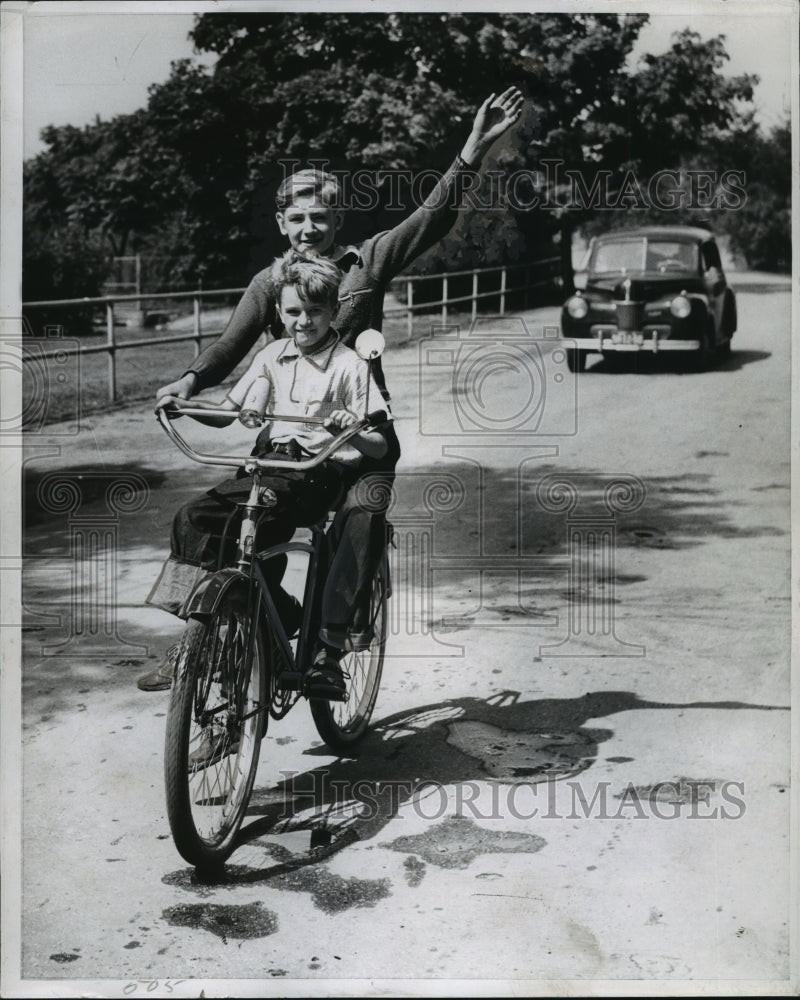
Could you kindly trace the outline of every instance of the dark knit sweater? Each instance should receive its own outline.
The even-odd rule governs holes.
[[[453,225],[457,212],[457,185],[459,176],[472,169],[458,156],[421,206],[395,227],[331,255],[345,274],[339,292],[339,303],[334,323],[343,342],[351,348],[358,334],[368,328],[381,329],[384,297],[390,281],[403,271],[414,259],[441,239]],[[267,290],[265,269],[254,276],[220,337],[196,358],[189,369],[198,376],[197,390],[219,384],[245,358],[263,332],[268,331],[278,338],[283,334],[273,299]],[[385,392],[385,380],[379,362],[373,369],[378,386]]]

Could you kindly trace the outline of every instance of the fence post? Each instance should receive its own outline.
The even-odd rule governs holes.
[[[107,333],[106,340],[109,360],[108,369],[108,377],[109,399],[112,403],[116,401],[116,361],[115,352],[116,348],[114,326],[114,303],[111,301],[106,303],[106,321]]]
[[[501,316],[505,314],[505,302],[506,280],[506,268],[504,264],[501,270],[500,297],[500,308],[499,312]]]
[[[407,338],[409,341],[412,337],[413,331],[413,282],[409,279],[407,282]]]
[[[472,276],[472,296],[471,319],[474,324],[477,315],[478,289],[478,273],[476,269],[473,269]]]
[[[194,340],[195,358],[201,353],[201,331],[200,302],[199,294],[193,297],[194,333]]]
[[[448,313],[447,309],[448,293],[448,280],[447,275],[442,275],[442,321],[443,325],[447,323],[447,317]]]

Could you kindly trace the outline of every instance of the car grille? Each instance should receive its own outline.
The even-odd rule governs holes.
[[[643,307],[641,303],[637,302],[618,302],[616,303],[618,326],[621,331],[634,331],[641,328],[643,317]]]

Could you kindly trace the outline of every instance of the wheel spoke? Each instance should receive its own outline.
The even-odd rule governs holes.
[[[168,811],[177,846],[185,858],[196,865],[219,863],[229,854],[248,801],[258,761],[262,721],[258,707],[266,705],[264,644],[260,637],[249,650],[247,600],[228,597],[207,621],[190,621],[184,639],[185,666],[173,688],[168,719],[166,772]]]
[[[341,660],[342,669],[348,677],[347,682],[347,699],[342,702],[312,700],[311,709],[317,728],[325,742],[334,749],[344,750],[357,741],[365,732],[375,704],[382,671],[385,641],[386,606],[385,565],[376,574],[372,592],[369,619],[374,635],[369,648],[348,653]]]

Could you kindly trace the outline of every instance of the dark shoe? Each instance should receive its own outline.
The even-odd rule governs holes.
[[[210,726],[204,729],[199,743],[189,755],[187,761],[190,769],[198,769],[207,767],[218,762],[228,756],[238,753],[239,749],[239,740],[230,741],[225,732],[214,732]]]
[[[305,694],[310,699],[344,701],[348,698],[345,680],[346,676],[337,659],[333,654],[323,651],[317,657],[306,677],[305,688]]]
[[[171,686],[177,663],[180,646],[177,642],[168,648],[163,659],[152,671],[140,676],[137,680],[137,685],[140,690],[147,691],[155,691],[168,690]]]

